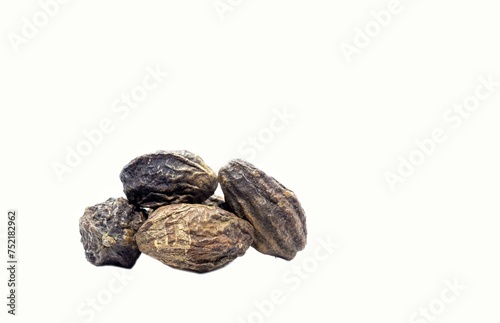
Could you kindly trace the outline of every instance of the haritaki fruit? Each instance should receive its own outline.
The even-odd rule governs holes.
[[[130,202],[143,208],[156,208],[163,205],[181,203],[200,203],[204,201],[212,195],[217,187],[217,177],[213,170],[205,164],[201,157],[185,150],[177,151],[159,151],[137,157],[128,163],[122,170],[120,174],[120,179],[123,184],[124,192]]]
[[[138,231],[136,235],[136,240],[140,251],[154,258],[171,267],[201,273],[212,271],[226,265],[238,257],[243,255],[252,243],[253,239],[253,228],[251,224],[229,212],[217,207],[198,204],[172,204],[156,209]]]
[[[240,217],[250,222],[254,228],[254,236],[253,247],[262,253],[279,257],[288,260],[293,259],[298,251],[302,250],[306,244],[307,234],[305,213],[294,192],[284,186],[272,177],[267,175],[250,163],[236,158],[219,170],[218,179],[224,194],[225,201],[233,212]]]

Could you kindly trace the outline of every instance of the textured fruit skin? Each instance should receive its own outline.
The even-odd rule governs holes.
[[[260,252],[289,260],[293,259],[298,251],[302,250],[306,246],[307,234],[305,213],[294,193],[250,163],[236,158],[220,169],[218,177],[226,202],[235,214],[251,223],[254,228],[254,241],[252,246]]]
[[[135,234],[145,220],[144,214],[132,205],[124,198],[110,198],[106,201],[86,208],[85,212],[79,221],[79,226],[81,237],[81,241],[84,247],[86,257],[89,262],[97,266],[111,265],[126,268],[132,268],[140,255],[135,239]]]
[[[120,179],[123,184],[125,194],[130,202],[141,207],[148,208],[156,208],[163,205],[178,203],[201,203],[213,194],[217,186],[217,177],[213,170],[205,164],[203,160],[198,156],[190,152],[184,150],[182,151],[161,151],[137,157],[128,163],[122,170],[120,174]]]
[[[213,206],[207,206],[199,204],[174,204],[157,208],[136,234],[136,238],[139,249],[144,253],[171,267],[201,273],[208,272],[222,267],[245,253],[253,241],[253,228],[248,222],[239,218],[234,214]]]

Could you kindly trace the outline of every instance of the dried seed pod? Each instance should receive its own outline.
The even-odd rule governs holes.
[[[145,220],[144,214],[132,205],[124,198],[110,198],[104,202],[93,206],[87,207],[79,222],[81,241],[84,247],[87,260],[96,266],[111,265],[126,268],[132,268],[140,255],[140,252],[137,246],[134,235]]]
[[[254,241],[252,246],[260,252],[290,260],[294,258],[297,252],[305,247],[307,234],[305,214],[295,194],[277,181],[260,170],[253,165],[240,159],[230,161],[227,165],[220,169],[218,177],[226,202],[234,213],[250,222],[254,228]]]
[[[178,203],[201,203],[213,194],[217,186],[217,178],[215,173],[204,162],[199,156],[187,151],[159,151],[157,152],[145,155],[135,158],[124,167],[120,174],[120,178],[123,184],[125,194],[130,202],[145,208],[156,208],[163,205]]]
[[[180,269],[202,273],[217,269],[227,264],[245,253],[253,241],[253,228],[248,222],[231,213],[216,207],[197,204],[173,204],[157,208],[136,234],[137,243],[141,251],[169,266]]]
[[[230,212],[232,212],[227,204],[224,199],[224,198],[218,195],[213,195],[210,197],[201,203],[201,204],[209,206],[215,206]]]

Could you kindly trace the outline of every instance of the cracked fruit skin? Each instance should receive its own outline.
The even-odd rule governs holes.
[[[245,253],[253,241],[253,228],[248,222],[231,213],[217,207],[198,204],[173,204],[158,208],[150,216],[136,234],[136,238],[139,249],[144,253],[156,259],[169,266],[179,269],[202,273],[212,271],[222,267]]]
[[[307,234],[305,213],[294,193],[285,187],[272,177],[267,175],[250,163],[236,158],[220,169],[218,177],[224,195],[225,201],[236,215],[250,222],[254,228],[254,241],[252,246],[260,252],[289,260],[293,259],[298,251],[305,249]]]
[[[217,177],[213,170],[205,164],[203,160],[198,156],[188,151],[181,150],[179,151],[158,151],[154,153],[143,155],[136,158],[129,162],[122,170],[120,174],[120,179],[123,184],[125,194],[130,202],[144,208],[156,208],[163,205],[181,203],[201,203],[213,194],[217,186]]]
[[[110,198],[104,202],[86,208],[85,212],[79,221],[79,228],[81,236],[81,241],[84,247],[86,257],[89,262],[97,266],[109,265],[126,268],[132,268],[140,255],[140,252],[135,240],[135,234],[145,220],[144,214],[132,205],[124,198]]]

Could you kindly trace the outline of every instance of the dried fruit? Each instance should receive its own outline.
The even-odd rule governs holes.
[[[129,201],[141,207],[150,208],[156,208],[163,205],[178,203],[201,203],[213,194],[217,186],[217,178],[215,173],[204,162],[199,156],[187,151],[160,151],[145,155],[135,158],[124,167],[120,174],[120,178],[123,184],[124,191]]]
[[[250,224],[231,213],[216,207],[197,204],[174,204],[157,208],[136,234],[137,245],[142,252],[172,267],[201,273],[211,271],[223,266],[245,253],[253,241],[253,229]]]
[[[140,255],[140,252],[137,246],[134,235],[145,220],[143,213],[132,205],[124,198],[110,198],[104,202],[93,206],[87,207],[79,222],[81,241],[84,247],[87,260],[96,266],[111,265],[126,268],[132,268]]]
[[[230,161],[227,165],[220,169],[218,177],[226,202],[234,213],[250,222],[254,228],[254,241],[252,246],[260,252],[290,260],[294,258],[297,252],[305,247],[307,234],[305,214],[295,194],[277,181],[260,170],[253,165],[240,159]]]

